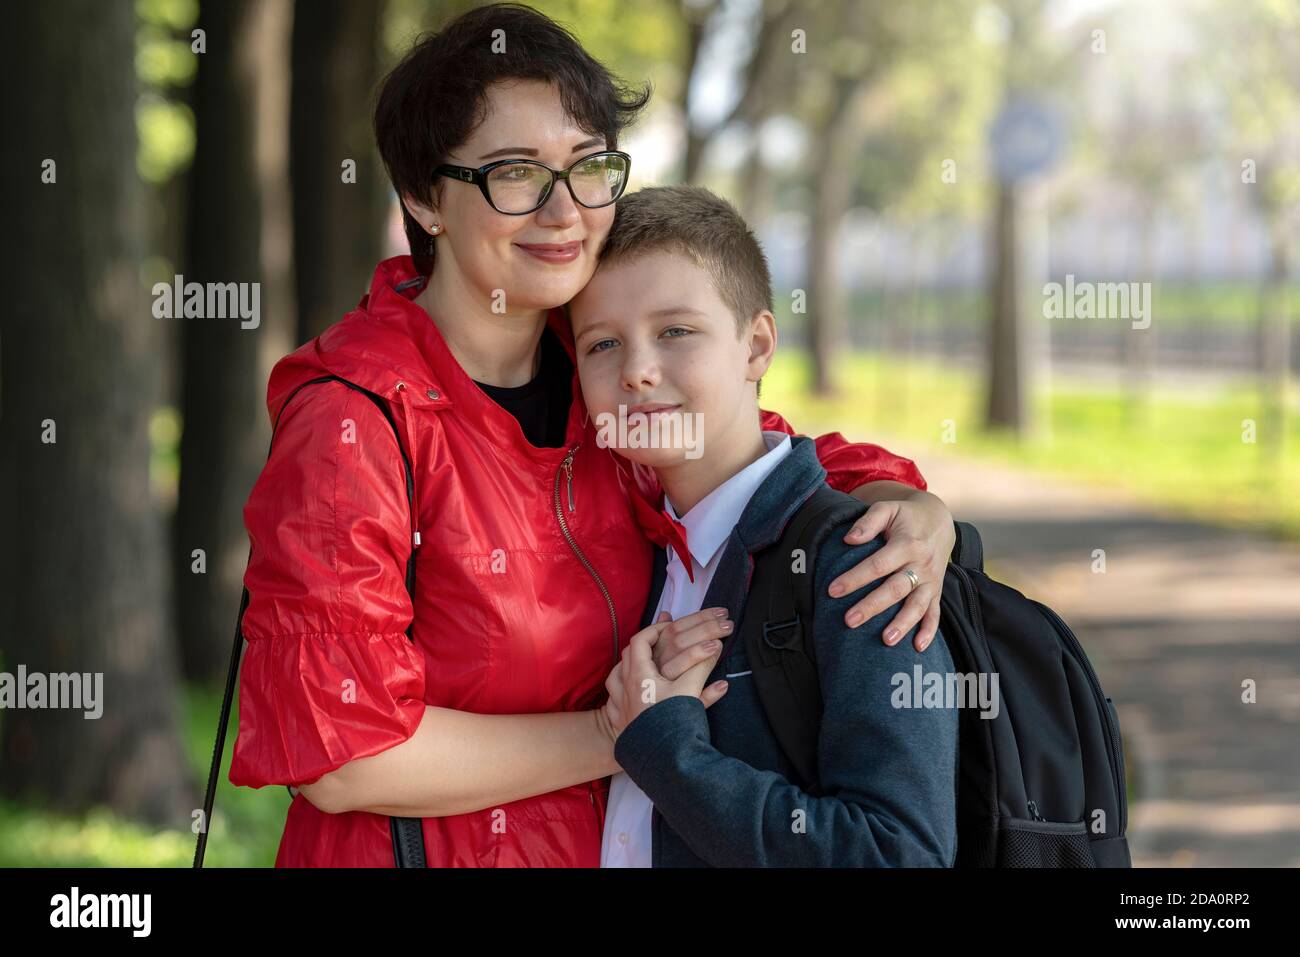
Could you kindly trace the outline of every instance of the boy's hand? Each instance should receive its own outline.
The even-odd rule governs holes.
[[[675,625],[686,625],[678,634],[687,634],[694,628],[708,627],[710,621],[719,621],[711,608],[673,622],[666,612],[661,613],[658,621],[634,635],[605,682],[609,697],[601,709],[603,719],[609,726],[615,739],[641,713],[665,698],[680,695],[696,696],[708,707],[721,698],[727,690],[727,682],[719,681],[705,689],[705,683],[720,654],[721,642],[696,636],[694,643],[669,661],[669,665],[682,673],[675,679],[670,679],[655,665],[653,651],[665,633]]]

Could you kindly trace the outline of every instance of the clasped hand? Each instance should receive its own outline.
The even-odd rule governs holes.
[[[698,697],[707,708],[723,697],[727,689],[727,681],[718,681],[706,687],[707,680],[734,625],[728,618],[726,608],[708,608],[673,621],[667,612],[661,612],[656,622],[635,634],[624,649],[620,660],[611,671],[604,685],[610,697],[600,709],[611,738],[616,740],[626,726],[657,702],[679,695]]]

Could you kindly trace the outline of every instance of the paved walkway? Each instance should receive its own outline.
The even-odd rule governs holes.
[[[1300,548],[1163,514],[1123,494],[1028,475],[1008,468],[925,452],[917,455],[932,490],[945,499],[956,516],[981,528],[990,574],[1053,606],[1076,632],[1120,714],[1130,774],[1136,774],[1137,798],[1130,808],[1128,833],[1137,866],[1300,866]],[[1242,703],[1242,681],[1255,681],[1257,704]],[[1105,549],[1105,573],[1093,573],[1093,549]]]

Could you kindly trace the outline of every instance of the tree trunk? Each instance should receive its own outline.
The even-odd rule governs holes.
[[[811,387],[815,395],[828,397],[836,394],[833,361],[843,339],[842,293],[836,270],[838,236],[843,214],[852,199],[856,151],[862,134],[853,115],[853,105],[860,90],[867,85],[867,79],[837,78],[833,105],[827,117],[816,129],[812,151],[815,158],[815,199],[809,238],[807,331],[812,368]]]
[[[297,4],[293,35],[291,164],[298,316],[297,343],[311,339],[355,307],[367,288],[375,265],[382,255],[384,224],[388,207],[388,186],[371,141],[370,96],[377,80],[379,29],[383,0],[315,0]],[[354,166],[345,182],[344,163],[350,160]]]
[[[687,30],[686,45],[686,60],[684,64],[682,86],[679,98],[679,105],[683,119],[684,139],[683,182],[688,184],[695,183],[699,175],[704,151],[708,141],[708,135],[702,132],[692,121],[690,109],[690,88],[707,24],[716,4],[711,3],[706,7],[683,3],[681,7],[681,13],[685,21]]]
[[[991,313],[989,351],[989,387],[986,417],[988,426],[1008,428],[1022,435],[1027,426],[1025,377],[1027,370],[1023,329],[1023,310],[1020,302],[1017,216],[1018,218],[1017,186],[1003,183],[998,185],[993,244],[993,270],[990,300]]]
[[[8,674],[78,674],[93,698],[70,708],[6,709],[0,720],[0,793],[71,813],[99,804],[153,825],[188,828],[197,793],[179,742],[176,709],[177,662],[169,631],[163,518],[150,486],[150,418],[158,403],[163,320],[154,319],[139,269],[145,253],[144,188],[136,172],[135,18],[131,4],[81,0],[59,4],[19,4],[10,11],[5,33],[9,129],[24,146],[22,167],[6,178],[8,304],[3,313],[3,415],[0,419],[0,491],[3,503],[3,668]],[[54,161],[55,182],[42,182],[42,163]]]
[[[227,0],[202,6],[199,23],[207,38],[195,86],[196,147],[192,170],[185,282],[260,283],[260,323],[247,329],[239,319],[183,318],[181,470],[173,556],[183,667],[189,680],[213,683],[224,677],[249,545],[242,523],[242,508],[265,459],[269,429],[264,397],[271,364],[291,348],[297,318],[294,303],[288,165],[289,51],[293,9],[290,0]],[[203,571],[195,567],[197,550],[203,551]]]
[[[836,393],[833,364],[833,358],[840,335],[840,317],[841,293],[836,274],[835,242],[839,219],[829,197],[830,186],[824,178],[816,201],[809,232],[807,271],[807,298],[806,331],[811,367],[810,389],[816,396],[829,397]],[[836,176],[832,170],[827,169],[826,176]]]
[[[756,227],[767,220],[771,214],[772,202],[772,176],[762,159],[759,132],[756,128],[751,137],[751,144],[740,172],[738,186],[740,211],[748,223]]]

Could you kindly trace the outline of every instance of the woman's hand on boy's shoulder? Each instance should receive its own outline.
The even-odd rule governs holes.
[[[900,601],[904,604],[884,630],[883,641],[890,645],[897,643],[910,629],[919,625],[913,642],[917,652],[927,649],[938,629],[943,581],[955,538],[952,516],[943,501],[931,493],[912,490],[904,499],[873,502],[843,539],[850,544],[864,544],[883,534],[885,544],[847,572],[836,577],[827,590],[832,597],[848,596],[879,581],[875,588],[845,611],[845,625],[854,628]]]

